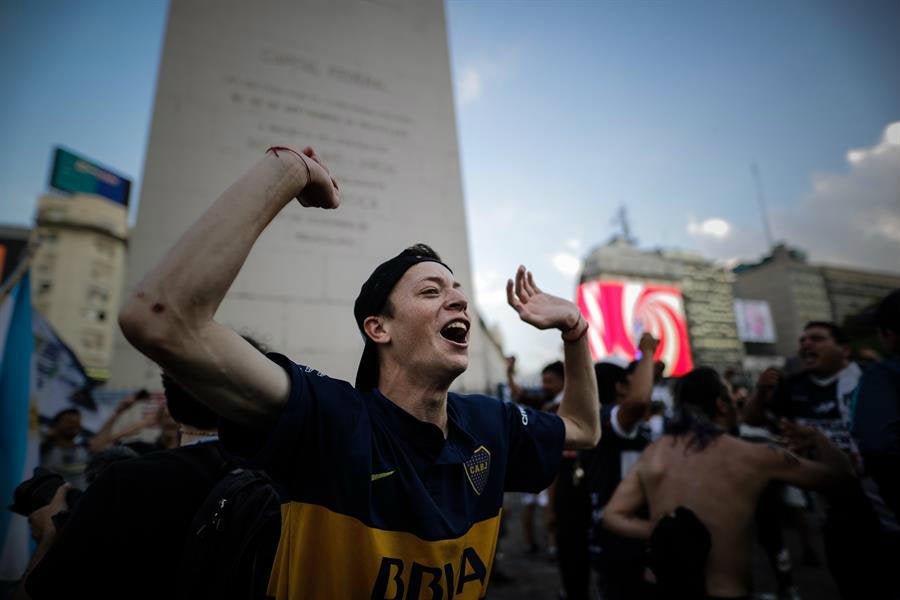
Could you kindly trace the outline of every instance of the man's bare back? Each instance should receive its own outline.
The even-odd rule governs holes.
[[[658,521],[681,505],[692,510],[709,531],[712,543],[706,566],[707,595],[722,597],[741,597],[751,593],[751,526],[758,498],[769,482],[778,480],[804,487],[821,487],[841,476],[843,471],[834,465],[803,459],[780,447],[750,443],[726,434],[717,435],[701,450],[693,434],[677,436],[666,435],[646,449],[641,458],[617,490],[607,507],[604,524],[619,535],[647,539]],[[635,514],[644,504],[649,508],[650,520],[635,518]],[[839,462],[840,456],[830,454],[826,457]]]
[[[750,562],[751,524],[758,498],[768,482],[768,476],[759,466],[761,452],[772,453],[767,447],[748,443],[728,435],[722,435],[712,441],[703,451],[688,447],[688,438],[667,435],[646,449],[638,474],[646,493],[651,519],[654,523],[680,506],[691,509],[709,530],[712,542],[706,570],[707,589],[710,594],[724,596],[740,596],[749,592],[751,584]]]

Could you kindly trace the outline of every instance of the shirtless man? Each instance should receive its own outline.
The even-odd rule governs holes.
[[[682,379],[676,391],[676,407],[679,414],[670,433],[648,447],[638,462],[616,490],[604,513],[604,526],[622,536],[649,540],[658,522],[679,507],[690,509],[710,533],[711,545],[705,564],[705,588],[709,598],[744,598],[751,594],[751,527],[758,498],[767,485],[775,480],[806,488],[822,488],[852,476],[852,466],[844,454],[816,429],[784,423],[784,431],[792,446],[814,444],[818,461],[801,458],[782,447],[749,443],[728,434],[737,424],[737,413],[730,390],[713,368],[697,368]],[[645,505],[650,519],[636,516]]]

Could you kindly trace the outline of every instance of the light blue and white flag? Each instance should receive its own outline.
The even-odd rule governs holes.
[[[32,549],[27,519],[8,510],[16,486],[32,476],[34,468],[39,464],[40,433],[39,426],[41,420],[48,420],[61,410],[74,407],[82,411],[84,425],[89,428],[100,418],[88,393],[91,383],[75,355],[37,311],[31,308],[30,279],[27,273],[0,306],[0,434],[0,463],[2,467],[0,480],[0,581],[17,581],[25,571]]]
[[[46,320],[35,310],[32,317],[34,346],[31,367],[32,374],[30,395],[32,403],[36,408],[40,421],[46,423],[62,410],[76,408],[82,413],[82,426],[88,430],[95,432],[102,423],[94,402],[89,392],[91,382],[75,354],[62,340]]]
[[[29,275],[27,273],[0,305],[0,465],[0,544],[0,580],[13,581],[21,577],[29,559],[29,531],[26,519],[9,511],[7,507],[12,501],[14,488],[30,474],[37,462],[38,445],[35,419],[30,418],[30,396],[33,348],[34,344]]]

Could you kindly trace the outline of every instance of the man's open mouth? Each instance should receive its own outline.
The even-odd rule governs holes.
[[[469,323],[461,318],[450,322],[441,329],[440,333],[445,339],[458,344],[466,344],[469,330]]]

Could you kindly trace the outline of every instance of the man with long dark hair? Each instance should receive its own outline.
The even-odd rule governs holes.
[[[881,522],[860,476],[865,472],[860,450],[851,432],[853,398],[862,374],[860,367],[850,360],[850,339],[844,330],[832,322],[812,321],[806,324],[799,339],[798,356],[803,371],[784,377],[772,368],[762,374],[744,412],[747,424],[778,428],[777,418],[788,419],[801,425],[814,427],[829,437],[852,461],[857,476],[822,494],[826,508],[823,529],[823,538],[828,568],[844,600],[882,596],[886,586],[891,584],[886,574],[897,558],[887,556],[887,544]]]
[[[751,524],[759,496],[771,481],[780,481],[807,488],[828,486],[852,475],[852,468],[845,455],[819,430],[785,423],[785,431],[795,443],[811,444],[817,449],[818,461],[804,459],[781,447],[749,443],[731,435],[737,423],[737,413],[730,389],[715,370],[701,366],[685,376],[675,389],[676,415],[668,433],[648,447],[616,490],[605,511],[603,525],[619,535],[651,541],[650,562],[666,598],[698,598],[702,597],[735,598],[749,597],[751,590]]]

